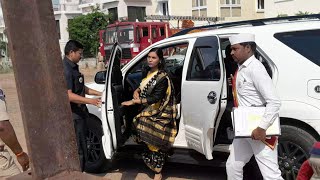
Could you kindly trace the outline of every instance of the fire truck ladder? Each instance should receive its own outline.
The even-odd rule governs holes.
[[[145,20],[184,20],[201,21],[215,22],[219,21],[224,20],[224,18],[216,17],[203,17],[187,16],[173,16],[167,15],[169,16],[161,15],[149,15],[151,16],[147,16],[146,15]]]
[[[193,27],[186,29],[183,30],[171,36],[172,37],[183,35],[187,34],[188,33],[193,30],[202,29],[216,29],[238,26],[248,25],[255,26],[259,26],[269,24],[276,22],[287,22],[301,20],[305,20],[310,19],[308,20],[316,19],[320,20],[320,14],[311,14],[313,15],[294,16],[281,17],[271,18],[259,19],[242,21],[234,22],[230,22],[218,24],[207,25],[203,26]]]

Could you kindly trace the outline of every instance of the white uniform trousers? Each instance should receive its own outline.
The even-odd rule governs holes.
[[[228,159],[226,165],[228,180],[243,180],[243,168],[246,163],[249,162],[250,158],[254,155],[260,170],[264,179],[265,180],[284,180],[281,176],[281,172],[278,165],[278,161],[277,148],[272,150],[267,146],[260,141],[256,140],[252,140],[251,138],[245,138],[241,139],[234,139],[232,144],[230,147],[230,154]]]

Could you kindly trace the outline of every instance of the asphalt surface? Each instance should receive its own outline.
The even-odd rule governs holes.
[[[166,163],[162,172],[163,179],[168,180],[209,180],[222,180],[226,179],[226,175],[225,168],[221,167],[204,166],[179,163],[173,163],[169,162]],[[153,179],[154,175],[152,171],[147,168],[141,159],[122,159],[117,161],[113,167],[113,168],[109,169],[107,173],[101,174],[96,174],[96,175],[108,178],[114,180],[144,180]]]

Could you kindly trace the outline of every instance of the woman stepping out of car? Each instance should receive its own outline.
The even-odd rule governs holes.
[[[123,102],[122,105],[129,106],[137,104],[141,104],[143,107],[141,112],[133,119],[133,133],[137,142],[146,144],[146,150],[142,155],[142,159],[147,166],[156,173],[154,179],[158,180],[162,179],[161,171],[167,157],[167,154],[171,147],[177,134],[176,119],[176,115],[177,111],[172,82],[164,69],[165,63],[162,50],[158,48],[154,48],[149,51],[147,59],[148,66],[142,75],[142,81],[139,87],[134,92],[132,100]]]

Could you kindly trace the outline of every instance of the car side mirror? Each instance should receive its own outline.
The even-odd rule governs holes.
[[[106,80],[106,71],[100,71],[96,73],[94,80],[97,84],[105,84]]]

